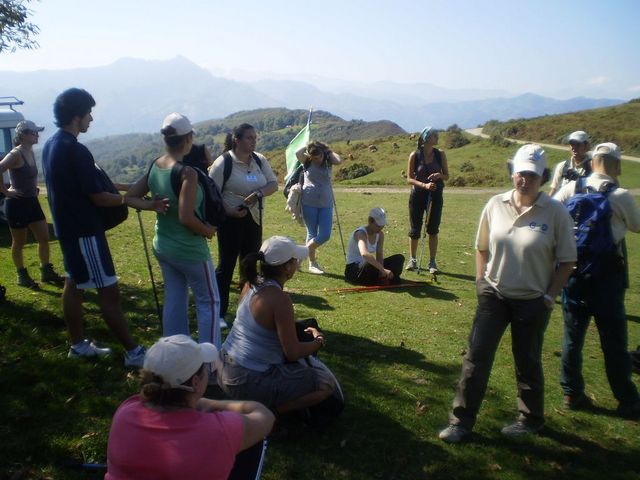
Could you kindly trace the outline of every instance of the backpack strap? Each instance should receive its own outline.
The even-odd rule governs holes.
[[[577,180],[575,180],[574,191],[574,195],[582,193],[585,193],[586,189],[586,177],[579,176]]]
[[[221,191],[222,192],[231,174],[233,166],[233,160],[231,155],[228,151],[223,154],[224,167],[223,168],[223,181]],[[262,165],[262,161],[258,155],[254,151],[250,154],[262,172],[263,170]]]

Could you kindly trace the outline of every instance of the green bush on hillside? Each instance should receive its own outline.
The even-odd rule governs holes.
[[[359,163],[355,163],[347,167],[342,168],[337,172],[336,177],[337,180],[348,180],[358,178],[370,174],[375,170],[373,168],[367,165]]]
[[[470,143],[470,142],[462,133],[459,129],[458,130],[452,131],[447,130],[444,140],[443,144],[445,148],[449,149],[453,149],[462,147]]]
[[[498,133],[493,133],[490,137],[490,142],[494,145],[500,147],[506,147],[504,148],[511,146],[511,142]]]

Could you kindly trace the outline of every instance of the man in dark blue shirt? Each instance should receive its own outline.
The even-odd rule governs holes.
[[[99,304],[106,323],[127,351],[125,355],[125,366],[142,367],[146,348],[133,341],[122,310],[118,282],[98,207],[118,206],[125,203],[125,198],[118,193],[107,192],[99,178],[96,164],[90,151],[77,140],[78,135],[87,131],[92,120],[91,111],[95,103],[93,97],[84,90],[73,88],[60,93],[54,104],[54,114],[59,130],[45,143],[42,163],[56,235],[59,240],[67,273],[63,294],[63,312],[72,343],[68,354],[69,358],[104,356],[111,353],[111,349],[98,347],[84,338],[83,289],[97,288]]]

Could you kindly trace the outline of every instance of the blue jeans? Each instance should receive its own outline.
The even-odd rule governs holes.
[[[198,325],[198,341],[212,343],[220,349],[221,343],[221,337],[219,317],[220,300],[212,259],[202,262],[191,262],[177,261],[160,255],[155,253],[162,271],[164,283],[163,330],[163,337],[178,334],[190,335],[188,312],[188,289],[190,288],[195,298],[196,314]]]
[[[586,334],[591,316],[593,316],[599,333],[601,346],[604,356],[606,373],[610,386],[615,397],[621,405],[631,405],[640,400],[637,390],[631,379],[632,365],[627,350],[627,324],[624,305],[624,271],[609,273],[604,280],[587,279],[571,276],[562,293],[562,301],[564,324],[564,335],[561,368],[561,385],[565,395],[579,395],[584,393],[584,379],[582,375],[582,351]]]
[[[313,239],[316,244],[320,245],[328,241],[331,235],[332,225],[333,207],[315,207],[303,205],[302,208],[303,212],[303,216],[307,230],[307,243]]]

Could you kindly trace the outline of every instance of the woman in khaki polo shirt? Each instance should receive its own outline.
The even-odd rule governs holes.
[[[520,414],[516,422],[502,429],[503,434],[513,436],[538,432],[544,424],[543,374],[541,356],[544,332],[556,297],[567,280],[575,264],[576,252],[572,219],[564,207],[540,190],[546,167],[545,153],[539,145],[528,144],[521,147],[514,156],[511,166],[514,189],[489,200],[482,213],[476,239],[476,284],[478,304],[462,367],[462,373],[453,403],[449,426],[438,434],[441,440],[450,443],[458,443],[470,435],[486,389],[496,350],[507,326],[511,326],[512,344],[518,393],[517,403]]]

